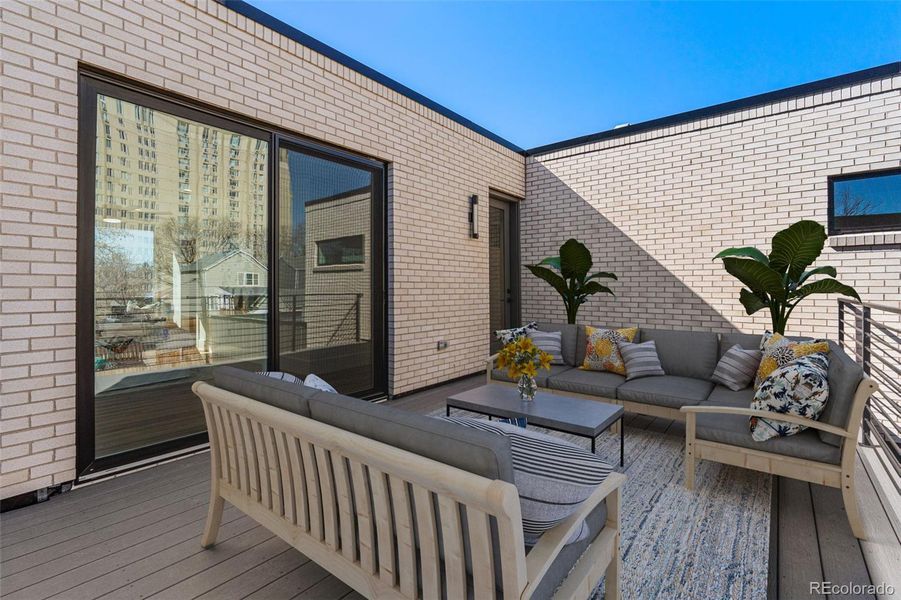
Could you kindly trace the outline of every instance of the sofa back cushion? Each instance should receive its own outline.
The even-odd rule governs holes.
[[[440,462],[492,479],[499,479],[513,483],[513,470],[509,439],[483,431],[474,430],[457,424],[401,410],[382,404],[376,404],[342,395],[326,392],[318,392],[310,401],[310,412],[313,419]]]
[[[580,326],[564,323],[551,323],[539,322],[537,327],[538,331],[547,332],[561,332],[561,346],[563,361],[567,366],[577,366],[577,345]]]
[[[864,376],[863,368],[856,362],[836,343],[829,341],[829,363],[828,372],[829,398],[819,420],[826,423],[842,428],[847,428],[855,393],[859,384]],[[842,438],[833,434],[818,431],[821,440],[835,447],[841,446]]]
[[[717,333],[673,330],[651,329],[640,328],[641,343],[651,340],[655,341],[658,356],[666,374],[670,375],[710,380],[718,360],[718,338]]]
[[[740,348],[750,350],[759,350],[762,337],[760,334],[750,334],[735,332],[737,333],[724,333],[719,335],[719,349],[718,358],[722,358],[734,345],[738,345]]]
[[[213,369],[213,384],[217,387],[276,407],[306,417],[310,417],[309,399],[316,394],[317,390],[296,383],[278,379],[254,372],[227,366],[223,366]]]

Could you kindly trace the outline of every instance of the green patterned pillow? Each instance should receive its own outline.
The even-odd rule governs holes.
[[[826,353],[819,352],[798,357],[794,360],[775,369],[760,385],[749,408],[777,413],[795,415],[816,420],[824,409],[829,396],[828,375],[828,358]],[[782,437],[796,434],[807,428],[805,426],[762,418],[750,417],[750,428],[753,439],[761,442],[774,437]]]

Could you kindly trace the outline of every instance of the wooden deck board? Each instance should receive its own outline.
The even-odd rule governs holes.
[[[3,600],[34,600],[53,597],[68,600],[136,597],[270,600],[275,599],[359,599],[359,594],[227,504],[217,545],[211,550],[200,549],[199,540],[206,512],[210,459],[204,453],[78,488],[44,503],[0,515]],[[775,539],[777,598],[809,597],[809,581],[826,579],[839,583],[848,577],[861,584],[870,560],[890,564],[898,552],[897,539],[885,514],[871,539],[861,545],[849,535],[838,491],[780,478]],[[392,400],[391,406],[420,413],[441,410],[448,395],[483,384],[484,376],[474,376]],[[629,414],[624,419],[627,428],[646,428],[663,435],[684,436],[683,423]],[[871,498],[861,500],[866,514],[875,506]]]

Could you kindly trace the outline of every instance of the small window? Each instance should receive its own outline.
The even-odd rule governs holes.
[[[901,169],[882,171],[829,178],[829,216],[830,234],[842,234],[889,231],[901,229]]]
[[[259,273],[251,272],[244,272],[238,274],[238,286],[259,286]]]
[[[364,235],[355,235],[321,241],[317,242],[317,266],[360,264],[364,263]]]

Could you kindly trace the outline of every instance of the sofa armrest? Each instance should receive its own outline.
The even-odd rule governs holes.
[[[610,499],[612,505],[608,507],[608,516],[606,528],[612,524],[614,528],[619,528],[618,515],[618,506],[620,490],[627,477],[620,473],[612,472],[590,497],[583,501],[577,510],[565,520],[543,534],[526,557],[526,566],[528,577],[528,584],[522,596],[527,599],[537,587],[552,564],[566,544],[567,540],[578,530],[584,520],[601,502]]]
[[[685,406],[680,409],[681,412],[690,414],[709,413],[731,414],[752,417],[764,418],[769,420],[785,422],[804,426],[847,438],[856,437],[847,430],[811,419],[795,415],[776,413],[769,411],[757,410],[749,408],[720,406],[699,406]]]
[[[498,354],[496,353],[486,358],[486,369],[487,383],[492,383],[492,372],[495,367],[496,361]]]

